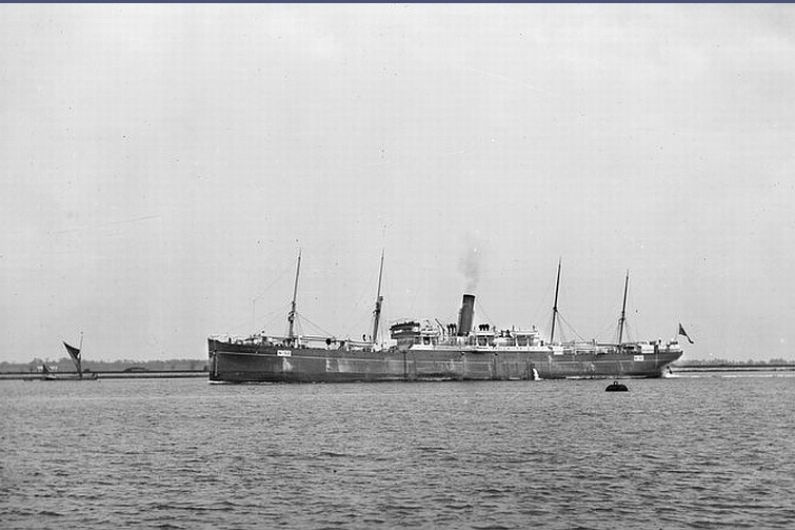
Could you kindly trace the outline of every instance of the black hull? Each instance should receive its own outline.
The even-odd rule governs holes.
[[[598,354],[594,353],[558,354],[542,349],[531,350],[507,349],[503,350],[421,349],[375,351],[313,348],[289,348],[258,344],[228,342],[212,339],[208,341],[210,366],[209,381],[234,383],[266,382],[317,383],[446,380],[515,380],[577,378],[660,378],[664,369],[682,355],[681,350],[668,350],[641,355],[618,353]]]

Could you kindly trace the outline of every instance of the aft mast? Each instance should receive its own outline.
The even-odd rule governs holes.
[[[550,344],[553,344],[554,341],[555,327],[558,316],[558,310],[557,306],[558,298],[560,277],[561,267],[561,260],[559,257],[559,263],[558,267],[556,284],[554,304],[553,305],[553,312],[551,332],[550,339]]]
[[[380,294],[381,290],[384,256],[384,251],[382,250],[381,258],[380,262],[378,286],[374,314],[374,319],[373,330],[371,339],[374,346],[377,342],[377,338],[381,309],[383,298]]]
[[[296,273],[294,285],[294,291],[291,305],[291,309],[288,315],[288,321],[289,325],[288,334],[288,341],[291,345],[295,337],[294,336],[294,323],[296,315],[296,301],[301,259],[301,251],[299,248],[299,256],[298,254]]]
[[[621,315],[619,320],[619,324],[618,345],[622,344],[623,333],[623,329],[626,318],[625,314],[626,304],[628,285],[629,275],[629,271],[627,270],[625,281],[625,285],[623,299]]]

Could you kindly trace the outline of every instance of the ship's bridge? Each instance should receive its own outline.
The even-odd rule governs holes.
[[[414,345],[418,345],[433,346],[437,344],[443,333],[443,328],[439,323],[431,319],[423,318],[425,319],[398,321],[390,327],[391,338],[397,341],[398,348],[408,348]]]

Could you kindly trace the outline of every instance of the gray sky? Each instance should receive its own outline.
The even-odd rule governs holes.
[[[795,178],[795,8],[790,5],[3,5],[0,10],[0,167],[3,187],[0,234],[0,329],[4,343],[0,361],[65,356],[60,340],[76,341],[83,330],[86,359],[203,358],[208,334],[285,331],[297,250],[304,249],[298,311],[326,332],[356,337],[369,330],[381,248],[385,249],[384,319],[428,316],[454,322],[464,289],[478,295],[478,321],[548,330],[558,257],[563,257],[560,311],[581,337],[610,339],[616,330],[625,271],[630,269],[629,320],[633,339],[672,338],[680,321],[695,341],[684,358],[795,359],[795,262]]]

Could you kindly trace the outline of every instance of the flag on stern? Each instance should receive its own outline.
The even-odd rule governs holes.
[[[686,337],[690,344],[694,344],[694,341],[690,338],[681,324],[680,322],[679,324],[679,328],[678,335],[682,335]]]
[[[63,341],[63,343],[68,353],[75,362],[79,362],[80,358],[80,349],[74,347]],[[680,324],[680,328],[681,330],[681,326]]]

